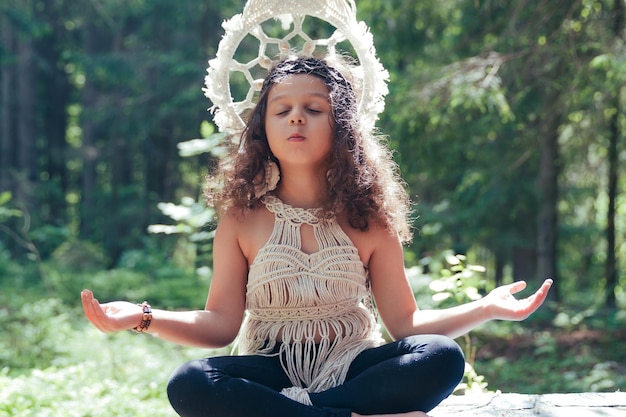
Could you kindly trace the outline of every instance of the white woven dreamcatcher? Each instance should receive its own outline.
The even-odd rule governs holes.
[[[219,45],[216,57],[209,61],[204,92],[214,105],[210,109],[214,114],[214,120],[220,131],[230,133],[240,132],[245,125],[242,115],[254,106],[255,93],[260,90],[263,79],[254,79],[253,74],[266,74],[275,62],[291,55],[306,56],[319,55],[319,49],[325,49],[323,56],[332,66],[333,58],[337,56],[337,44],[346,41],[350,43],[356,54],[358,65],[349,67],[350,74],[343,74],[352,81],[357,96],[359,112],[363,128],[372,130],[380,112],[384,110],[384,98],[388,91],[387,87],[388,73],[377,58],[372,36],[366,24],[356,20],[356,7],[353,0],[249,0],[241,13],[224,22],[225,33]],[[335,29],[331,36],[321,39],[312,39],[303,29],[303,23],[308,16],[318,18],[332,25]],[[235,54],[243,39],[250,34],[259,41],[258,56],[247,62],[237,62]],[[233,74],[238,72],[243,75],[249,87],[244,99],[236,102],[231,91]],[[270,19],[279,19],[286,34],[280,38],[268,36],[261,25]],[[269,50],[275,48],[278,52],[277,56],[268,57]],[[298,39],[302,45],[301,50],[294,50],[294,44]]]

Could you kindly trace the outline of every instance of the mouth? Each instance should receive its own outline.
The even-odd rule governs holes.
[[[294,141],[298,141],[306,139],[305,138],[305,137],[298,133],[292,133],[288,138],[288,140]]]

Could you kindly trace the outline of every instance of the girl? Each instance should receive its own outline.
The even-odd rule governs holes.
[[[282,60],[269,73],[230,163],[222,167],[223,188],[207,187],[208,200],[219,208],[221,215],[215,237],[213,278],[204,311],[171,312],[125,302],[99,303],[87,289],[81,294],[86,317],[101,331],[110,332],[134,328],[176,343],[211,348],[227,346],[239,335],[239,356],[214,357],[185,363],[172,374],[167,391],[174,409],[183,417],[223,416],[228,417],[354,417],[362,415],[385,415],[424,416],[451,393],[464,375],[464,354],[452,339],[491,319],[524,320],[544,302],[552,281],[548,279],[534,295],[520,301],[512,296],[526,287],[523,281],[497,288],[480,300],[441,311],[418,309],[404,271],[402,243],[410,238],[408,222],[409,201],[388,152],[374,135],[360,129],[354,90],[337,66],[318,58],[295,57]],[[393,342],[383,343],[372,303],[378,313]]]

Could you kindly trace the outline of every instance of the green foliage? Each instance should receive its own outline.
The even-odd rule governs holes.
[[[191,157],[208,153],[218,158],[223,157],[226,153],[226,149],[223,148],[223,142],[227,135],[226,133],[215,133],[215,126],[207,121],[202,121],[200,128],[201,138],[184,141],[178,144],[179,154],[183,157]]]
[[[52,293],[67,303],[77,302],[81,290],[85,288],[91,289],[102,302],[121,299],[139,302],[146,300],[163,308],[201,308],[204,304],[208,288],[208,278],[185,269],[178,266],[170,260],[161,258],[159,267],[155,269],[147,264],[141,265],[145,269],[122,267],[106,270],[78,272],[49,268],[48,275]],[[125,257],[126,262],[130,262],[129,257]]]
[[[0,222],[3,222],[10,218],[15,217],[21,217],[22,214],[21,211],[16,209],[9,206],[12,197],[12,193],[8,191],[4,191],[0,193]]]
[[[7,277],[12,275],[16,268],[11,268],[15,265],[10,262],[10,253],[4,248],[0,244],[0,277]]]
[[[458,395],[468,395],[485,393],[490,391],[488,388],[488,384],[484,375],[480,375],[476,370],[472,364],[466,362],[465,372],[463,379],[459,385],[454,390],[453,394]]]
[[[68,301],[62,304],[58,298],[40,298],[36,290],[1,294],[0,325],[4,330],[0,343],[0,359],[4,369],[0,370],[0,417],[78,416],[82,417],[150,415],[168,417],[176,416],[166,398],[165,385],[172,370],[184,361],[209,355],[228,354],[229,350],[211,351],[179,347],[148,336],[127,332],[103,334],[87,324],[80,311],[78,295],[72,288],[87,284],[111,299],[118,299],[122,295],[138,300],[147,298],[155,305],[188,308],[205,296],[197,289],[208,284],[186,275],[173,276],[181,270],[170,264],[158,264],[164,260],[147,248],[146,253],[130,252],[122,256],[123,264],[114,270],[83,272],[54,271],[51,263],[46,266],[58,293],[66,294]],[[482,327],[471,334],[471,339],[460,339],[468,361],[464,378],[455,394],[472,394],[494,389],[526,393],[625,390],[626,386],[622,364],[626,361],[620,340],[626,340],[623,331],[626,315],[601,316],[597,311],[562,311],[552,325],[550,316],[543,325],[534,322],[518,323],[496,322]],[[411,283],[422,308],[436,308],[473,299],[485,290],[482,268],[450,250],[420,261],[420,266],[408,270]],[[581,344],[575,336],[564,346],[564,339],[571,335],[586,335],[583,330],[595,338]],[[74,282],[65,289],[56,286],[65,281]],[[146,271],[161,272],[161,276],[150,276]]]
[[[2,192],[0,195],[0,235],[4,235],[8,237],[10,241],[20,247],[23,252],[25,249],[25,258],[30,262],[34,262],[36,273],[31,275],[32,281],[45,285],[47,284],[45,273],[42,267],[42,258],[38,248],[31,238],[31,219],[28,211],[16,208],[13,205],[11,192]],[[0,254],[0,272],[2,272],[3,266],[9,267],[10,262],[6,262],[10,258],[9,249],[9,244],[5,247],[2,240],[0,240],[0,253],[5,252],[6,258],[4,263]],[[15,276],[23,275],[18,271],[10,271],[7,267],[6,271],[7,283],[15,279]],[[11,221],[20,219],[21,225]],[[3,280],[3,274],[0,274],[0,284]],[[25,270],[30,270],[31,265],[29,265]]]
[[[150,233],[171,235],[180,235],[173,255],[179,265],[190,267],[202,275],[208,277],[210,273],[212,243],[215,231],[209,229],[214,223],[215,211],[189,197],[182,197],[181,204],[167,203],[159,203],[158,207],[163,213],[177,223],[172,225],[158,224],[149,225],[148,229]]]
[[[71,331],[69,313],[58,299],[44,299],[33,302],[26,302],[20,305],[18,301],[26,299],[21,297],[17,299],[3,300],[3,306],[0,310],[0,326],[3,336],[0,341],[0,362],[8,369],[23,371],[33,368],[51,366],[55,360],[68,354],[66,340]]]
[[[553,331],[525,331],[520,335],[499,338],[482,334],[480,342],[484,349],[495,349],[494,345],[509,346],[508,353],[500,356],[489,356],[485,354],[477,359],[475,367],[483,372],[490,385],[505,392],[534,393],[559,392],[611,392],[624,390],[626,383],[623,364],[626,359],[619,346],[624,337],[623,332],[615,339],[589,331],[561,332]]]
[[[485,267],[466,263],[467,256],[448,251],[444,251],[440,256],[425,262],[433,271],[435,279],[430,282],[429,289],[433,292],[432,299],[436,304],[435,308],[446,308],[477,300],[483,297],[480,292],[484,292],[486,282],[481,273],[485,273]],[[476,352],[476,347],[470,335],[465,335],[461,340],[466,358],[466,367],[463,380],[455,391],[466,394],[473,393],[479,393],[487,391],[488,384],[484,376],[478,373],[474,367]]]
[[[38,265],[32,262],[17,261],[11,258],[10,252],[2,247],[0,243],[0,304],[5,300],[9,300],[29,292],[39,295],[43,294],[45,287],[40,278],[40,273]]]
[[[198,267],[197,272],[204,276],[210,276],[210,266],[212,262],[212,242],[214,235],[214,230],[206,230],[215,225],[215,208],[211,208],[186,195],[179,204],[161,202],[157,206],[162,213],[176,223],[172,225],[158,224],[152,224],[147,228],[150,233],[171,235],[176,234],[181,236],[178,242],[176,254],[182,258],[180,264],[194,265]],[[189,157],[206,154],[217,160],[225,155],[224,142],[226,135],[222,133],[216,133],[214,125],[204,120],[200,125],[201,138],[185,141],[178,144],[179,152],[182,157]]]
[[[35,73],[36,114],[28,114],[41,124],[33,139],[40,151],[35,167],[12,166],[25,194],[36,194],[30,205],[18,206],[12,193],[0,189],[0,319],[9,336],[0,338],[1,358],[14,365],[0,376],[0,416],[172,415],[160,387],[155,390],[138,379],[165,381],[161,373],[143,373],[147,356],[168,364],[168,355],[179,350],[127,335],[105,336],[89,331],[68,330],[81,288],[91,287],[102,300],[148,298],[154,305],[181,308],[203,305],[210,274],[213,213],[202,207],[198,197],[207,169],[220,155],[221,137],[205,119],[207,103],[200,90],[206,60],[214,55],[221,33],[220,21],[241,11],[241,1],[100,1],[87,8],[74,1],[41,2],[33,11],[29,2],[3,5],[5,21],[14,38],[34,41],[33,59],[43,71]],[[610,23],[617,1],[545,2],[539,7],[522,7],[516,2],[361,0],[358,4],[359,17],[371,26],[379,55],[391,74],[390,93],[379,126],[388,136],[412,195],[419,196],[416,240],[407,250],[410,278],[422,308],[444,307],[477,298],[493,285],[493,267],[484,273],[468,261],[479,247],[505,265],[505,281],[515,276],[520,252],[534,253],[539,205],[537,189],[541,139],[549,135],[552,119],[559,138],[559,283],[564,302],[554,320],[543,310],[534,315],[542,320],[512,325],[491,323],[462,341],[470,363],[462,390],[501,389],[530,392],[626,389],[621,351],[622,310],[610,317],[598,313],[604,284],[608,121],[617,113],[617,129],[623,139],[626,126],[623,86],[626,72],[625,45]],[[598,347],[583,343],[563,346],[562,336],[590,329],[604,331],[610,340]],[[618,272],[624,271],[626,206],[621,188],[617,206]],[[0,51],[0,66],[11,72],[17,61],[15,51]],[[485,338],[516,348],[514,355],[492,350]],[[623,276],[617,289],[618,308],[626,306],[626,285]],[[4,347],[9,342],[24,349],[25,359],[12,358],[19,353]],[[33,187],[25,181],[27,169],[40,175]],[[61,117],[46,117],[52,108],[61,109]],[[57,68],[59,79],[52,85],[49,72]],[[27,139],[13,134],[16,149]],[[43,369],[25,374],[27,365]],[[53,132],[66,140],[53,143]],[[199,124],[201,139],[192,139]],[[420,259],[425,252],[438,255]]]
[[[207,209],[204,205],[197,202],[192,197],[182,197],[181,204],[167,203],[159,203],[158,207],[163,214],[178,222],[176,225],[152,225],[147,229],[152,233],[177,234],[183,234],[187,236],[190,241],[200,241],[210,239],[213,235],[210,233],[202,232],[202,228],[213,221],[215,213],[213,209]]]
[[[44,298],[30,302],[36,295],[31,292],[9,298],[1,297],[0,325],[3,330],[0,344],[0,417],[80,416],[84,417],[149,415],[171,417],[176,415],[167,401],[165,385],[172,370],[184,361],[209,355],[226,354],[226,350],[211,351],[179,347],[148,336],[126,332],[104,335],[88,324],[77,306],[78,293],[72,306],[63,305],[58,299]]]
[[[434,293],[433,300],[440,304],[438,307],[443,308],[481,299],[485,289],[486,283],[485,277],[480,274],[485,272],[485,268],[479,265],[465,264],[467,258],[465,255],[455,254],[451,251],[445,251],[442,255],[444,262],[432,260],[428,263],[432,267],[439,263],[438,274],[441,276],[430,283],[429,287]]]
[[[56,359],[51,366],[41,366],[20,374],[9,373],[7,367],[0,375],[0,417],[78,416],[82,417],[127,416],[149,415],[160,417],[176,417],[166,397],[165,384],[175,367],[187,360],[220,353],[195,349],[182,349],[147,336],[124,333],[112,335],[101,334],[94,329],[81,326],[66,337],[62,344],[66,349],[67,355]]]
[[[521,7],[517,4],[492,1],[476,2],[412,2],[368,0],[359,4],[360,16],[371,25],[383,63],[390,69],[391,79],[387,108],[381,119],[382,130],[388,134],[411,193],[418,197],[418,235],[410,249],[415,253],[438,251],[450,247],[463,254],[481,246],[513,268],[505,278],[533,279],[532,261],[516,262],[517,253],[535,251],[540,200],[538,194],[541,141],[551,134],[560,135],[558,160],[559,176],[559,272],[565,298],[573,296],[573,288],[596,291],[594,283],[602,279],[606,203],[600,203],[606,186],[608,115],[615,113],[615,96],[623,102],[624,52],[623,42],[606,23],[618,15],[611,2],[585,1],[564,7],[556,1],[536,8]],[[623,227],[618,224],[618,240],[623,243]],[[626,123],[619,123],[622,138]],[[624,249],[619,249],[618,259],[624,257]],[[395,34],[377,37],[376,33]],[[571,114],[576,122],[568,121]]]
[[[534,259],[520,260],[520,253],[536,253],[540,199],[539,189],[540,142],[545,138],[559,135],[558,246],[559,285],[565,299],[576,298],[575,292],[601,294],[605,263],[607,139],[614,114],[619,135],[624,136],[626,119],[623,115],[625,61],[623,37],[615,31],[618,2],[582,1],[563,7],[562,2],[543,2],[540,7],[523,7],[514,2],[362,0],[358,5],[359,18],[371,27],[379,56],[390,73],[390,92],[378,127],[388,137],[410,191],[417,201],[416,238],[408,250],[412,259],[448,248],[463,254],[482,247],[505,266],[506,278],[532,278]],[[169,242],[163,243],[165,255],[198,270],[210,264],[210,238],[190,243],[191,234],[208,232],[170,217],[156,207],[161,201],[188,208],[185,195],[198,204],[202,181],[220,154],[222,137],[209,121],[201,88],[206,60],[213,57],[223,31],[219,22],[240,11],[242,3],[228,0],[205,2],[132,1],[121,8],[118,0],[101,1],[93,8],[62,0],[37,4],[9,2],[3,9],[6,27],[16,41],[32,40],[33,102],[40,103],[34,111],[33,149],[40,151],[32,166],[5,166],[14,196],[29,197],[18,210],[6,202],[12,195],[2,190],[0,197],[0,229],[11,231],[10,256],[45,262],[64,241],[91,242],[103,251],[109,267],[115,267],[126,252],[142,251],[148,226],[171,222],[178,230],[174,255]],[[617,201],[617,270],[621,272],[626,255],[623,195]],[[2,68],[17,79],[22,75],[16,66],[17,49],[8,49],[0,60]],[[16,133],[6,138],[8,147],[17,149],[28,140]],[[7,99],[19,96],[10,90]],[[491,268],[487,279],[495,278]]]
[[[63,243],[52,253],[51,262],[55,263],[58,268],[71,272],[86,272],[100,270],[105,268],[108,262],[104,251],[95,244],[85,241],[71,240]]]
[[[486,281],[483,275],[485,268],[479,265],[468,264],[466,256],[448,250],[440,253],[435,256],[424,258],[419,262],[419,266],[407,269],[407,274],[420,308],[436,309],[449,307],[480,299],[485,291]],[[459,340],[466,356],[466,366],[463,380],[455,390],[455,394],[462,394],[479,393],[488,391],[488,384],[484,376],[480,374],[474,367],[476,356],[477,347],[472,338],[468,334]]]
[[[533,393],[539,394],[549,392],[612,392],[626,390],[626,375],[623,365],[626,361],[626,352],[621,347],[626,339],[626,312],[605,311],[595,308],[588,308],[584,302],[579,307],[561,308],[556,315],[547,312],[547,308],[543,307],[523,323],[505,322],[492,322],[471,333],[478,351],[474,365],[478,372],[482,373],[491,386],[504,392]]]
[[[64,245],[70,245],[69,241],[73,239],[72,233],[69,227],[65,226],[57,226],[45,224],[32,230],[29,234],[29,236],[41,255],[42,259],[48,259],[52,256],[54,251]],[[88,243],[90,244],[92,252],[97,252],[98,250],[93,243]],[[106,255],[103,253],[98,256],[103,258],[99,262],[106,260]]]

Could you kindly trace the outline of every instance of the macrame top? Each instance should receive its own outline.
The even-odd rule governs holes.
[[[356,248],[335,219],[318,219],[319,210],[295,208],[268,194],[262,200],[268,210],[275,215],[275,224],[268,242],[261,248],[251,266],[247,286],[247,316],[239,341],[239,354],[280,355],[282,365],[294,386],[310,392],[318,392],[343,383],[350,363],[365,349],[379,345],[382,339],[371,302],[367,273]],[[301,248],[301,227],[303,223],[312,226],[319,250],[308,255]]]

